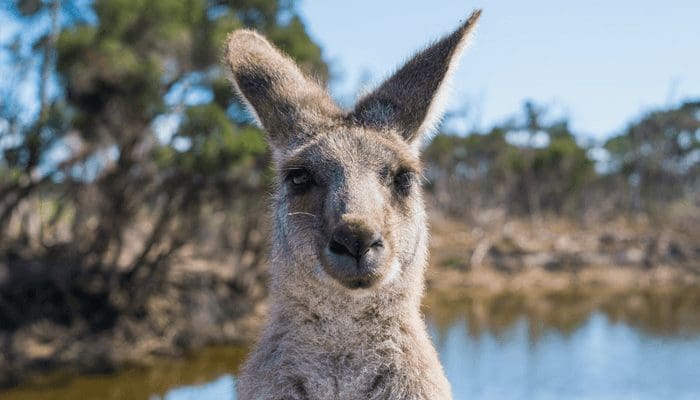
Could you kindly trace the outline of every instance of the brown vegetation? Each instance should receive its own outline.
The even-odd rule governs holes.
[[[617,289],[635,289],[659,286],[686,286],[700,283],[700,224],[680,223],[655,224],[643,216],[632,219],[620,217],[616,220],[583,224],[560,217],[545,218],[535,223],[523,218],[503,218],[500,212],[483,213],[481,219],[469,224],[451,219],[438,212],[432,214],[431,269],[429,275],[429,285],[438,288],[455,287],[474,288],[495,292],[514,290],[566,289],[578,286],[605,286]]]

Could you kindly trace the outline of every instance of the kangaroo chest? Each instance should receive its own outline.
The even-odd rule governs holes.
[[[298,331],[281,339],[279,343],[276,364],[284,367],[276,371],[285,371],[285,380],[289,381],[294,389],[302,394],[300,398],[317,399],[355,399],[392,398],[388,395],[391,388],[401,386],[400,381],[405,380],[406,370],[410,369],[411,358],[416,357],[418,352],[412,351],[406,336],[396,334],[392,326],[371,330],[325,330],[315,327],[316,337],[306,332]],[[301,330],[315,330],[310,326]]]
[[[375,349],[369,349],[361,352],[349,352],[343,351],[311,354],[307,357],[295,357],[288,378],[292,387],[298,393],[300,398],[311,399],[357,399],[390,398],[389,394],[392,388],[397,386],[400,379],[402,361],[397,354],[384,353]]]

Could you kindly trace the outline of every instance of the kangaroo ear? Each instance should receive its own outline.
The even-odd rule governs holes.
[[[302,73],[294,61],[277,49],[262,36],[251,30],[238,30],[228,34],[225,57],[232,73],[232,81],[236,90],[259,126],[268,132],[270,143],[278,149],[293,146],[310,138],[318,124],[328,123],[328,118],[341,114],[339,109],[333,102],[325,89]]]
[[[356,106],[351,116],[353,120],[360,124],[378,129],[396,129],[409,143],[420,143],[419,139],[426,133],[436,128],[444,110],[449,77],[456,68],[457,62],[481,14],[481,10],[476,10],[458,29],[427,48],[419,52],[392,76],[376,89],[361,99]]]

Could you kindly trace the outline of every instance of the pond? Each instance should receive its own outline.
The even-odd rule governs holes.
[[[657,293],[587,293],[474,295],[465,293],[431,294],[426,300],[426,315],[429,327],[457,399],[700,399],[700,291],[694,288]],[[39,386],[22,387],[0,393],[0,398],[8,400],[71,399],[136,399],[199,400],[235,398],[235,373],[246,354],[246,349],[238,347],[211,347],[183,360],[166,360],[148,368],[127,369],[115,375],[71,377],[56,376]]]

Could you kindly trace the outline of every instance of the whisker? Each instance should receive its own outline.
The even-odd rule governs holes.
[[[292,212],[287,214],[289,216],[302,215],[309,216],[315,218],[317,218],[317,216],[313,214],[305,212]]]

